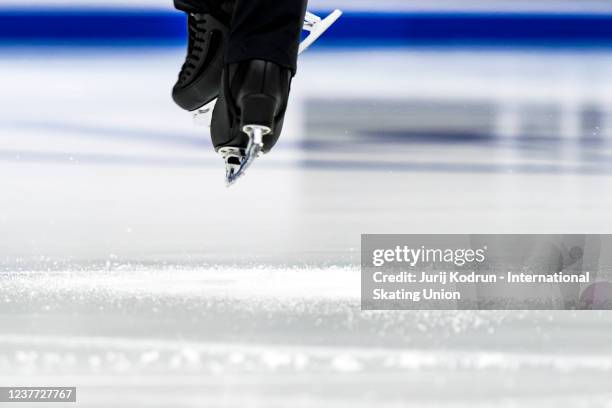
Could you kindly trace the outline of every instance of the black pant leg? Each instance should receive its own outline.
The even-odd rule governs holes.
[[[226,63],[234,63],[252,59],[260,59],[270,61],[292,70],[295,74],[297,67],[297,57],[304,17],[307,5],[307,0],[236,0],[231,23],[231,28],[227,47],[226,58]]]
[[[174,0],[174,5],[176,9],[189,13],[193,13],[210,14],[219,20],[229,25],[233,11],[233,0]]]
[[[206,1],[202,0],[174,0],[174,5],[176,9],[190,13],[205,13],[209,11],[209,9]]]

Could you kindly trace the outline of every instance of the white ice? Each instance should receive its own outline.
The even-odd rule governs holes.
[[[604,312],[360,312],[359,307],[359,249],[361,233],[607,233],[611,224],[610,108],[612,56],[605,53],[393,50],[364,52],[315,52],[303,57],[283,137],[277,149],[254,166],[250,174],[232,189],[225,189],[223,163],[212,152],[206,129],[193,127],[189,115],[174,107],[168,95],[182,56],[182,50],[130,50],[79,54],[58,50],[38,58],[21,49],[0,56],[0,336],[0,385],[78,385],[80,406],[315,406],[319,407],[402,406],[609,406],[612,402],[611,314]]]

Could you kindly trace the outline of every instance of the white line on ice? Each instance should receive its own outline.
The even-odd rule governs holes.
[[[297,359],[315,359],[329,362],[330,367],[339,372],[360,372],[365,366],[382,365],[387,369],[412,370],[432,369],[473,370],[504,370],[545,369],[561,372],[572,372],[576,370],[612,371],[612,354],[574,354],[474,351],[445,351],[421,349],[385,349],[361,347],[326,347],[320,346],[247,344],[182,341],[112,337],[0,335],[0,345],[4,348],[10,346],[26,349],[35,347],[43,350],[65,348],[75,351],[80,350],[125,351],[147,353],[154,352],[176,352],[192,356],[197,362],[202,357],[226,357],[239,356],[262,359],[269,365],[275,360],[279,366],[293,366]]]

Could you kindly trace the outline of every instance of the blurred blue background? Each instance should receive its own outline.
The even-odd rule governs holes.
[[[416,1],[376,1],[338,2],[320,0],[311,2],[311,10],[322,12],[339,6],[346,11],[344,18],[321,42],[321,46],[453,46],[478,45],[560,47],[566,46],[607,47],[612,45],[612,8],[604,1],[579,2],[544,0],[531,2],[496,0],[486,2],[474,1],[447,2],[443,1],[420,2]],[[182,44],[185,39],[184,15],[171,9],[171,1],[133,1],[119,3],[67,1],[62,2],[38,1],[5,2],[0,5],[0,42],[11,45],[19,44],[156,45]]]

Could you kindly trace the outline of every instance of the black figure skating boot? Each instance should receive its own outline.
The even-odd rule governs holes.
[[[281,133],[289,96],[293,73],[290,69],[282,67],[272,62],[260,60],[250,60],[227,65],[223,72],[220,96],[213,112],[211,128],[212,141],[216,150],[226,162],[226,180],[229,186],[237,180],[260,154],[269,152],[277,142]]]
[[[188,26],[189,40],[186,60],[182,67],[178,80],[173,89],[172,95],[175,102],[182,108],[189,111],[193,111],[213,102],[219,94],[219,86],[224,66],[223,61],[225,44],[227,39],[229,19],[214,17],[210,14],[188,13]]]

